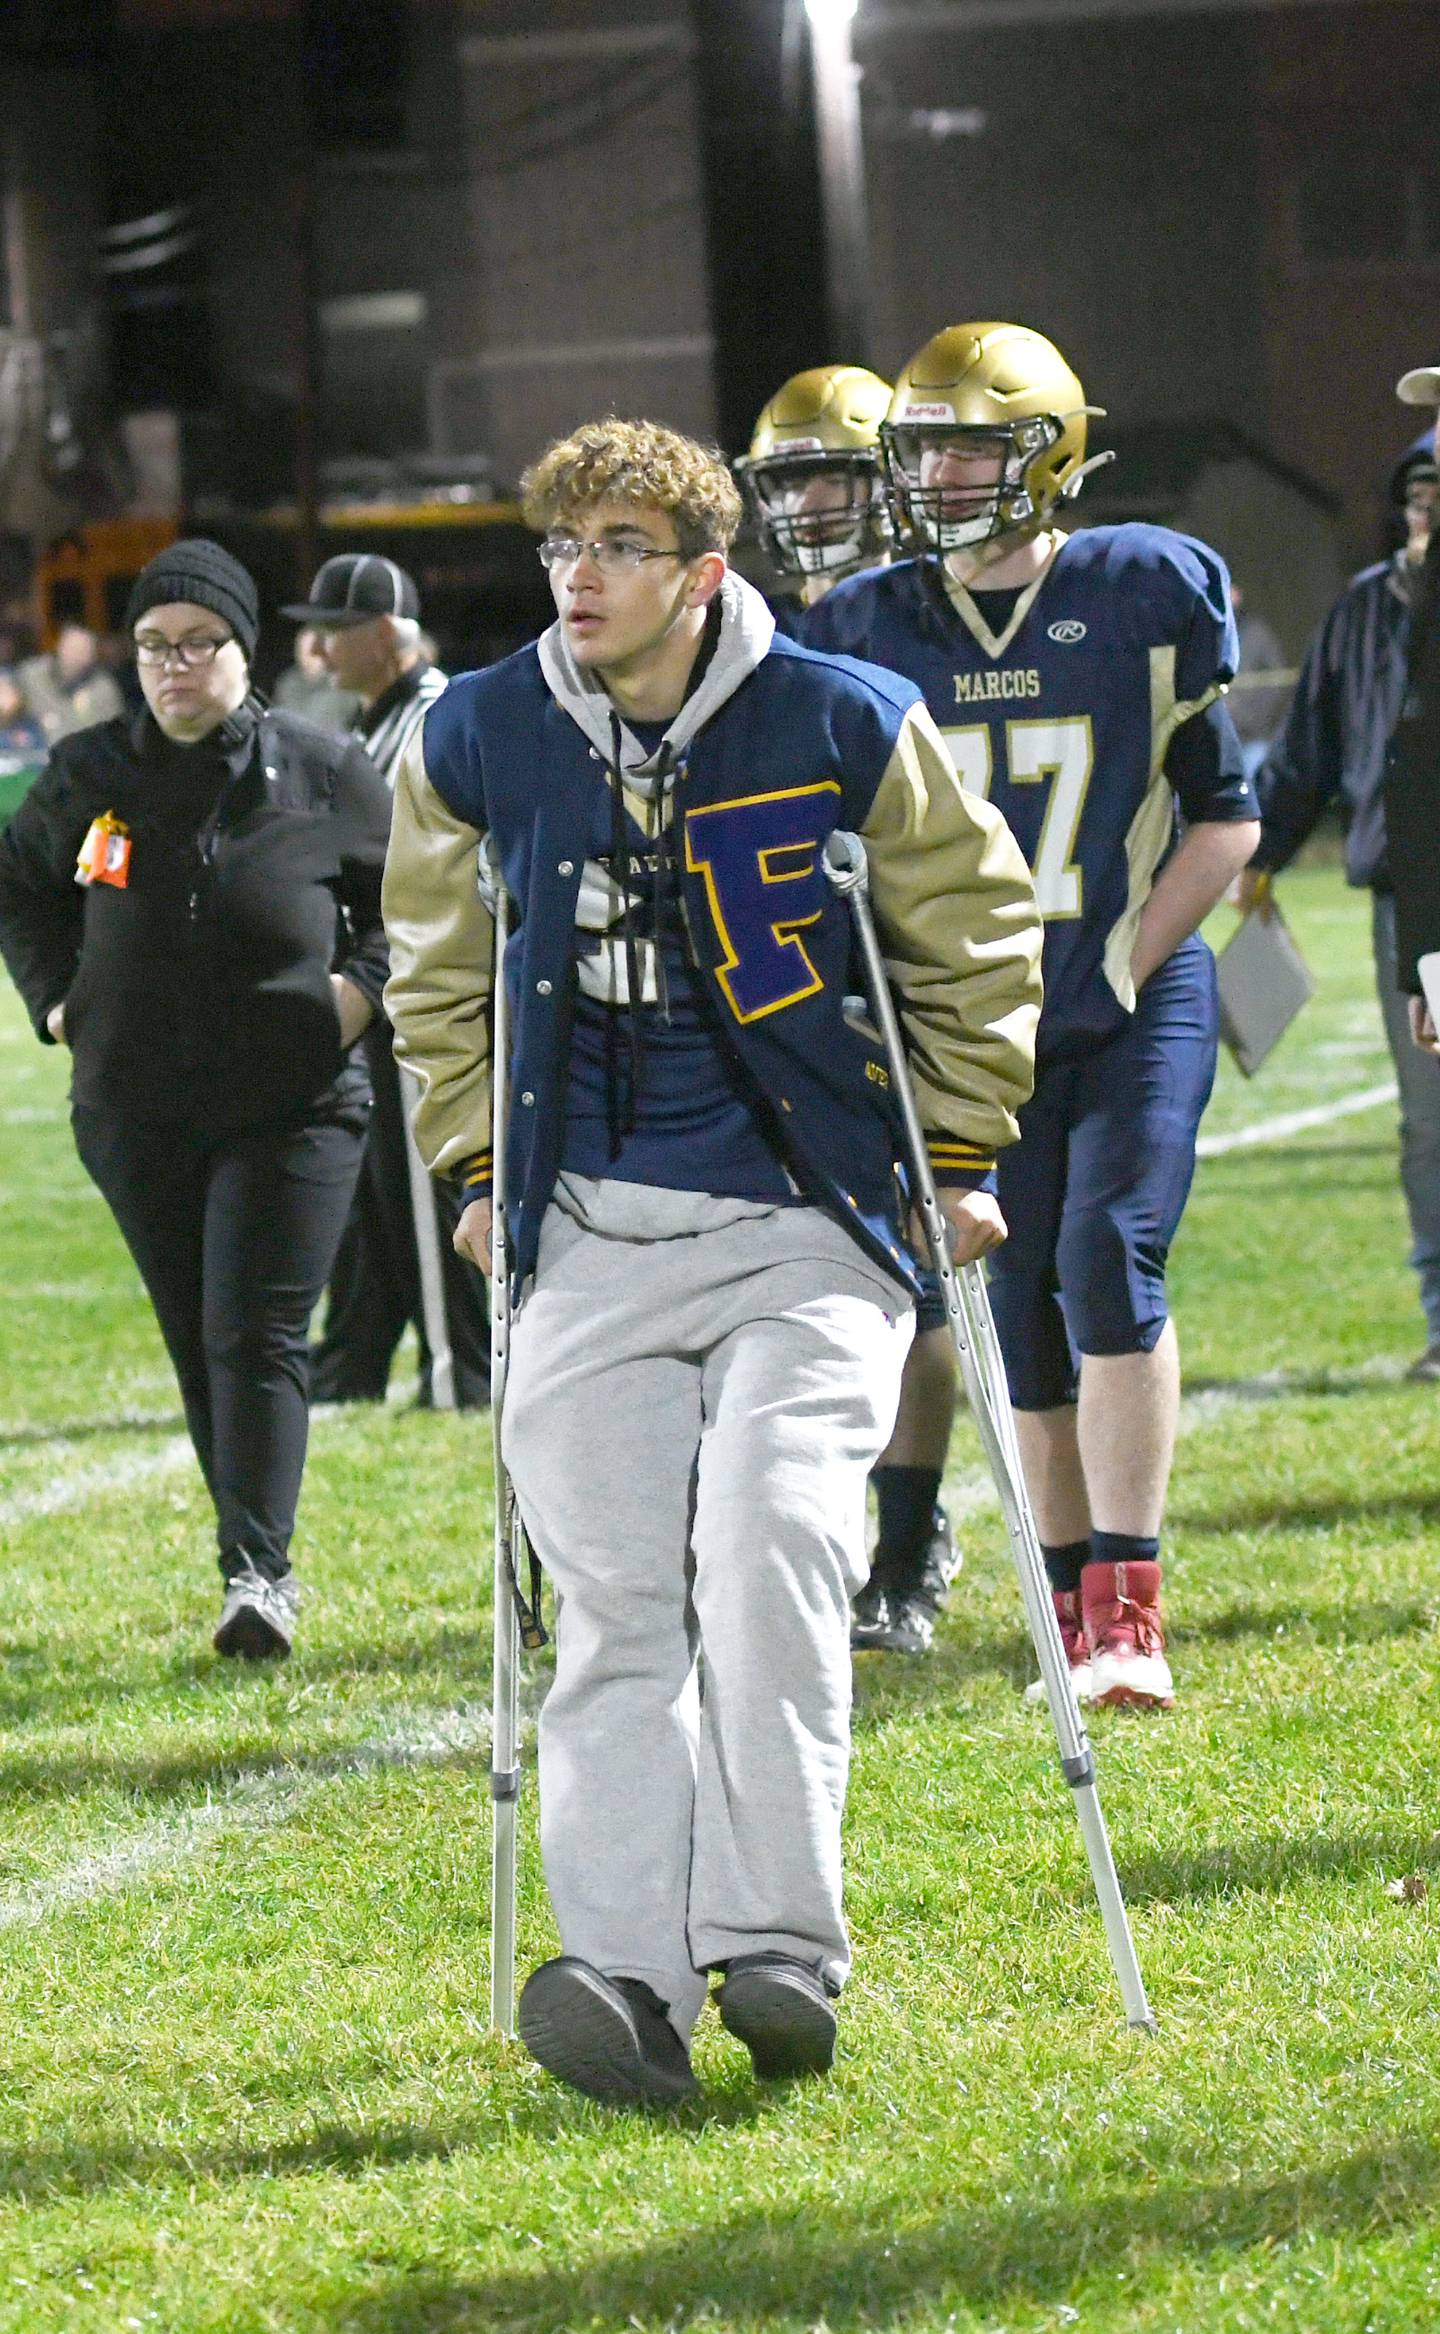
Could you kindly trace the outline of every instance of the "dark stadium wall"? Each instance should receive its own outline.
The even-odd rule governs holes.
[[[776,387],[793,373],[832,358],[864,357],[834,345],[825,295],[824,230],[802,0],[694,0],[696,71],[702,127],[709,286],[715,333],[715,396],[720,440],[733,455],[748,445],[756,418]]]
[[[801,0],[381,0],[384,37],[367,51],[359,2],[302,12],[288,0],[119,0],[109,9],[14,0],[0,15],[0,63],[22,39],[74,49],[74,27],[108,25],[105,152],[87,162],[84,139],[31,141],[34,216],[96,220],[188,203],[203,231],[171,274],[140,281],[114,348],[121,404],[147,387],[126,369],[170,343],[173,402],[209,407],[212,453],[244,497],[285,472],[303,380],[301,182],[308,182],[320,456],[362,465],[406,452],[488,457],[503,483],[546,437],[599,409],[649,413],[738,447],[767,394],[790,370],[829,356]],[[1342,500],[1346,555],[1368,557],[1378,531],[1377,485],[1405,434],[1392,387],[1440,313],[1440,173],[1427,98],[1440,72],[1440,13],[1431,0],[1319,0],[1213,10],[1127,0],[863,0],[854,25],[871,217],[870,361],[892,369],[940,324],[978,313],[1019,316],[1057,338],[1117,424],[1234,424]]]

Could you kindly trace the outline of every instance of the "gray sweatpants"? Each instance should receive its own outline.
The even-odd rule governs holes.
[[[706,1970],[741,1952],[774,1949],[805,1959],[838,1987],[850,1963],[841,1906],[841,1822],[849,1762],[849,1600],[863,1582],[865,1478],[892,1431],[912,1319],[907,1295],[825,1214],[573,1179],[545,1218],[535,1279],[515,1318],[502,1445],[527,1526],[556,1593],[556,1675],[539,1723],[539,1789],[544,1869],[564,1949],[607,1972],[651,1984],[686,2040],[704,2003]]]

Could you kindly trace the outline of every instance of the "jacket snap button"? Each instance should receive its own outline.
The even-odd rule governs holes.
[[[573,862],[567,858],[558,863],[558,873],[562,876],[567,877],[573,873]]]
[[[534,1092],[527,1090],[522,1093],[520,1098],[522,1105],[528,1107],[533,1106],[535,1099]]]
[[[536,984],[536,992],[541,996],[548,997],[552,992],[552,983],[547,979],[539,979]]]

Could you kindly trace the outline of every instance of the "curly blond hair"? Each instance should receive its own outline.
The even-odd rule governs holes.
[[[523,475],[520,487],[524,516],[530,527],[542,532],[561,520],[576,520],[604,501],[663,511],[673,522],[682,554],[689,560],[709,551],[728,551],[743,516],[741,500],[720,452],[648,420],[626,421],[612,415],[552,444]]]

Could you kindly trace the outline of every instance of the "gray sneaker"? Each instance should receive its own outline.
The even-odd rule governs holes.
[[[1426,1350],[1406,1371],[1406,1379],[1412,1382],[1431,1382],[1440,1381],[1440,1342],[1432,1342]]]
[[[282,1658],[291,1651],[299,1603],[299,1585],[292,1572],[275,1581],[260,1571],[248,1556],[242,1568],[227,1579],[221,1617],[213,1638],[214,1649],[223,1656],[251,1660]]]

